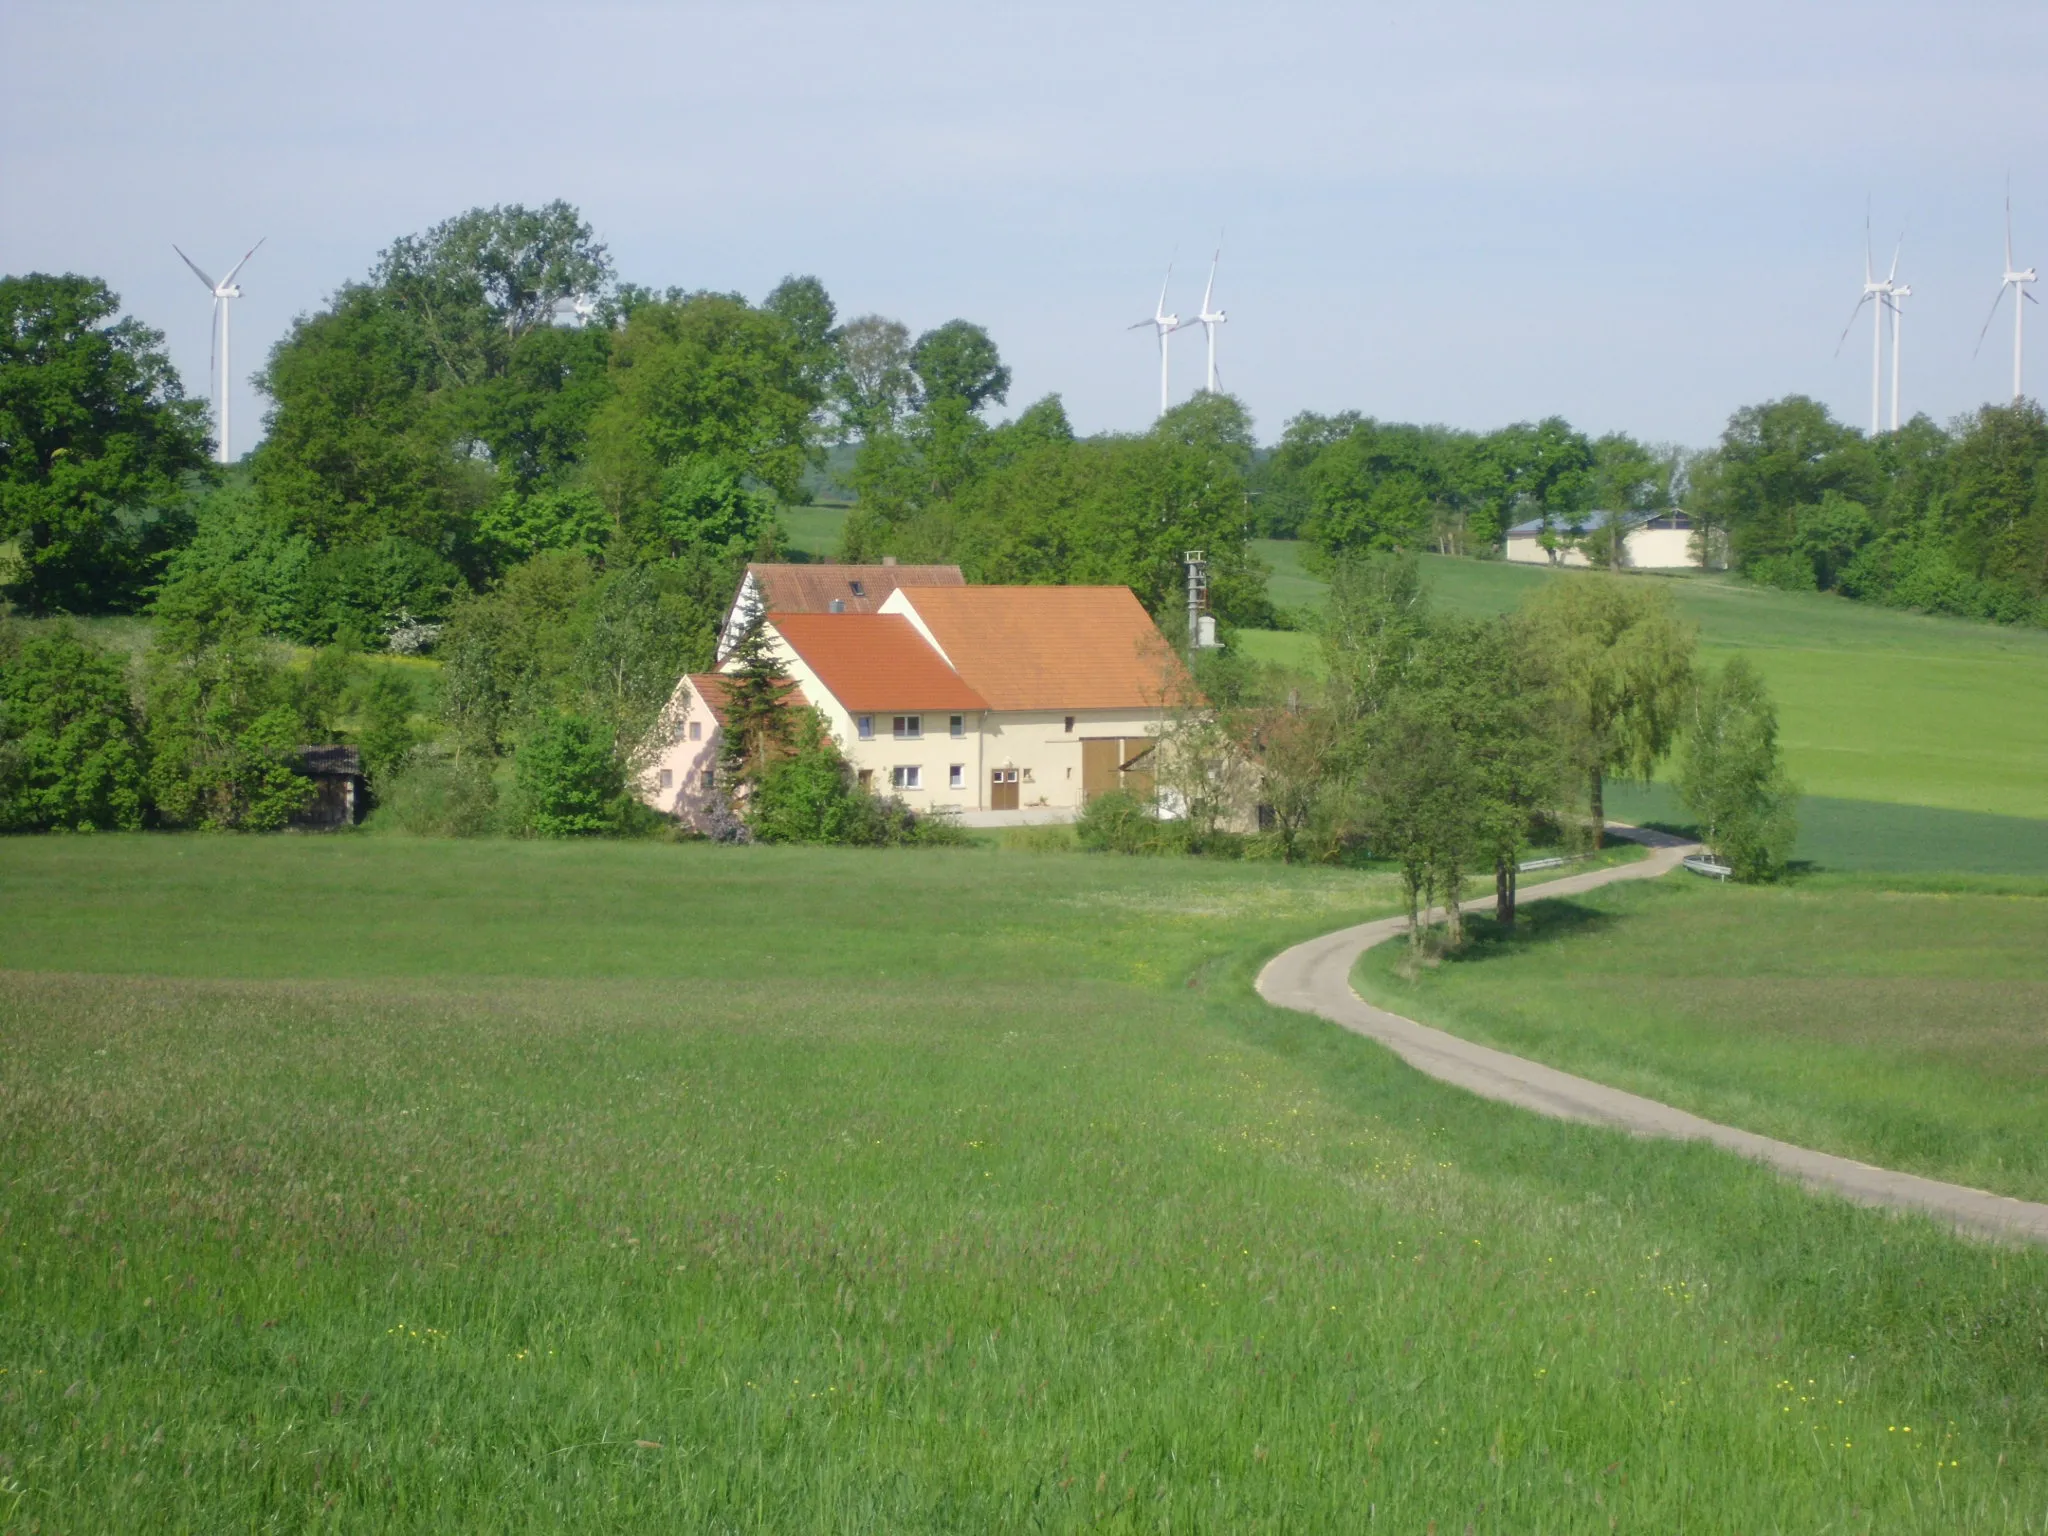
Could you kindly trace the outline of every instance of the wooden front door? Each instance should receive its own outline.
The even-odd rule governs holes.
[[[991,771],[990,796],[990,810],[1015,810],[1019,808],[1019,770],[998,768]]]

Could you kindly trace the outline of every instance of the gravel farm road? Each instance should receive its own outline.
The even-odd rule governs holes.
[[[1358,997],[1349,984],[1354,964],[1362,951],[1405,932],[1405,919],[1392,917],[1327,934],[1285,950],[1263,967],[1255,983],[1262,998],[1275,1005],[1314,1014],[1385,1045],[1415,1069],[1474,1093],[1560,1119],[1612,1126],[1638,1136],[1707,1141],[1775,1168],[1814,1190],[1869,1206],[1922,1214],[1974,1236],[2004,1242],[2048,1242],[2048,1204],[2023,1201],[1818,1152],[1710,1121],[1666,1105],[1471,1042],[1374,1007]],[[1657,833],[1616,826],[1610,832],[1651,846],[1645,860],[1550,881],[1525,890],[1522,903],[1583,892],[1612,882],[1664,876],[1698,848]],[[1468,904],[1468,910],[1489,910],[1491,897]]]

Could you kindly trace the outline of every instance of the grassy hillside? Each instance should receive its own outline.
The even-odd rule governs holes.
[[[1536,905],[1511,941],[1482,921],[1474,949],[1440,967],[1405,976],[1398,945],[1367,952],[1358,965],[1360,990],[1388,1007],[1483,1042],[1777,1138],[2029,1199],[2048,1201],[2048,881],[1831,877],[1778,888],[1725,887],[1695,878],[1659,880]]]
[[[779,514],[793,552],[810,560],[831,559],[837,556],[847,511],[846,507],[810,505],[801,507],[784,507]]]
[[[2048,817],[2048,633],[1897,612],[1836,597],[1761,590],[1724,577],[1642,577],[1670,582],[1682,612],[1699,625],[1705,654],[1711,660],[1742,651],[1761,668],[1777,696],[1789,767],[1811,794],[1846,799],[1906,803],[2012,816]],[[1537,584],[1557,578],[1542,569],[1428,556],[1425,565],[1432,594],[1447,612],[1476,615],[1507,611]],[[1307,634],[1247,635],[1246,649],[1262,659],[1313,667],[1316,648]],[[1276,570],[1276,590],[1317,597],[1317,583],[1300,571],[1297,552],[1287,566],[1267,545],[1261,548]]]
[[[1808,1195],[1729,1156],[1545,1122],[1425,1082],[1367,1043],[1253,1000],[1248,977],[1277,944],[1390,905],[1384,876],[981,850],[919,855],[627,845],[433,844],[383,838],[99,838],[10,840],[0,860],[0,1354],[0,1524],[27,1529],[890,1529],[1896,1530],[2041,1532],[2048,1488],[2048,1254],[1994,1251]]]

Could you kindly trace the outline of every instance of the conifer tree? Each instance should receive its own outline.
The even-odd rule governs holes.
[[[766,768],[789,751],[791,726],[788,698],[793,685],[767,634],[763,618],[756,616],[727,659],[736,664],[726,674],[725,723],[720,762],[727,781],[733,787],[757,781]]]

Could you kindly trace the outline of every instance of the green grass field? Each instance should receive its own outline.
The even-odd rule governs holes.
[[[1367,1042],[1253,999],[1250,974],[1279,945],[1392,905],[1385,875],[991,850],[877,853],[672,846],[104,836],[0,843],[0,1528],[28,1530],[839,1530],[2048,1531],[2048,1254],[1968,1246],[1929,1227],[1814,1198],[1731,1156],[1538,1120],[1425,1081]]]
[[[1863,876],[1816,878],[1777,888],[1726,887],[1690,876],[1616,887],[1528,908],[1528,924],[1510,941],[1486,921],[1466,955],[1418,971],[1404,964],[1400,946],[1383,946],[1360,957],[1358,987],[1376,1002],[1470,1038],[1779,1139],[2028,1199],[2048,1201],[2048,882]]]
[[[1669,583],[1684,614],[1698,624],[1708,661],[1743,652],[1763,671],[1777,699],[1788,766],[1810,793],[1831,798],[1899,803],[2019,817],[2048,817],[2048,633],[1898,612],[1831,596],[1777,592],[1719,576],[1640,577]],[[1533,587],[1557,577],[1539,568],[1431,556],[1423,559],[1432,597],[1445,612],[1473,616],[1508,611]],[[1275,569],[1275,600],[1292,607],[1314,607],[1322,587],[1300,569],[1299,555],[1265,540],[1259,550]],[[1317,664],[1314,637],[1295,632],[1244,634],[1240,642],[1258,659],[1311,669]]]
[[[848,509],[840,506],[807,505],[799,507],[783,507],[779,514],[792,551],[812,561],[836,558]]]

